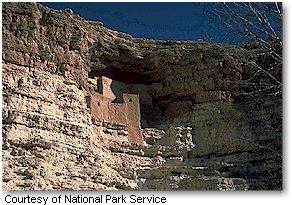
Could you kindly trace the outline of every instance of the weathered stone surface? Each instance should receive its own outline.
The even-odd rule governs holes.
[[[3,114],[3,190],[24,190],[107,189],[200,189],[209,190],[281,189],[282,133],[282,100],[280,95],[253,96],[245,95],[241,81],[247,76],[256,72],[247,66],[247,62],[255,60],[260,49],[250,46],[233,46],[200,42],[178,41],[156,41],[133,38],[129,35],[107,29],[99,22],[89,22],[69,11],[54,11],[35,3],[3,3],[3,27],[2,66],[3,98],[2,106]],[[267,78],[258,81],[268,84],[272,81]],[[232,164],[232,166],[216,166],[222,162]],[[123,100],[128,103],[120,104]]]
[[[152,145],[154,144],[164,136],[165,134],[164,130],[160,130],[155,128],[146,128],[141,132],[143,132],[143,136],[146,143]]]
[[[2,70],[3,74],[3,147],[3,190],[53,190],[58,189],[62,190],[97,189],[134,189],[138,187],[133,176],[136,170],[150,163],[150,159],[144,157],[140,160],[139,154],[129,148],[122,158],[117,150],[104,149],[109,140],[118,141],[119,137],[127,135],[127,127],[123,125],[111,125],[103,122],[99,126],[103,132],[102,136],[93,131],[99,128],[92,120],[90,110],[87,105],[84,93],[74,85],[64,83],[64,77],[36,68],[7,64],[3,64]],[[116,130],[116,137],[109,134],[110,130]],[[112,136],[103,140],[98,139],[103,136]],[[116,160],[123,161],[123,165]]]

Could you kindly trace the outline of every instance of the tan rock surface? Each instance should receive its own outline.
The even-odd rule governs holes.
[[[107,29],[99,22],[90,22],[71,12],[50,10],[37,3],[3,3],[3,29],[2,63],[3,99],[2,105],[3,117],[3,190],[10,190],[72,190],[89,189],[102,190],[125,189],[201,189],[205,190],[262,189],[281,189],[282,155],[282,100],[280,95],[250,96],[244,94],[246,88],[241,84],[243,79],[256,72],[246,65],[251,61],[258,60],[256,54],[262,52],[258,46],[234,46],[201,42],[179,41],[158,41],[133,38],[129,35]],[[139,115],[125,116],[137,124],[135,133],[128,122],[111,122],[102,117],[103,109],[99,110],[94,114],[92,106],[98,106],[98,102],[90,103],[96,93],[100,93],[97,78],[104,76],[112,80],[109,93],[119,101],[125,94],[139,96],[140,107],[136,106],[141,112],[141,123]],[[106,119],[119,119],[123,115],[117,117],[110,113]],[[259,82],[270,84],[272,80],[260,78]],[[134,134],[140,132],[140,123],[144,129],[141,136]]]
[[[108,140],[99,140],[94,131],[97,127],[92,122],[92,117],[86,103],[84,93],[74,85],[68,85],[64,83],[64,77],[35,68],[20,66],[12,64],[3,64],[3,112],[4,123],[3,128],[3,190],[37,190],[68,189],[73,190],[86,189],[129,189],[136,188],[137,184],[133,176],[136,169],[147,165],[149,159],[133,155],[130,148],[128,153],[121,154],[110,151],[106,145]],[[118,144],[114,146],[121,147]]]

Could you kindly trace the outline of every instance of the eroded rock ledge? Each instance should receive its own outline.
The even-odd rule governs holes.
[[[281,149],[281,114],[282,100],[276,96],[267,97],[260,107],[252,107],[252,99],[240,95],[240,81],[253,71],[246,66],[247,62],[254,60],[258,49],[246,46],[233,46],[200,42],[158,41],[133,38],[129,35],[107,29],[101,23],[88,21],[71,12],[51,10],[35,3],[3,3],[3,54],[2,59],[3,103],[3,190],[78,190],[82,189],[107,190],[120,189],[167,190],[171,189],[216,190],[271,189],[271,184],[281,188],[281,176],[271,175],[265,167],[272,166],[275,160],[275,153],[267,151],[272,148]]]

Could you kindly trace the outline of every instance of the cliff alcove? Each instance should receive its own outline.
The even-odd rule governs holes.
[[[3,164],[3,190],[116,190],[123,189],[146,190],[235,190],[282,189],[282,94],[266,95],[245,95],[247,88],[242,85],[242,80],[256,72],[248,67],[248,61],[259,60],[256,54],[261,51],[259,47],[246,45],[239,46],[187,41],[159,41],[134,38],[127,34],[107,29],[101,23],[88,21],[71,12],[53,10],[36,3],[3,3],[3,31],[2,80],[3,84],[2,121],[3,144],[2,148]],[[260,81],[269,82],[274,79],[265,78]]]

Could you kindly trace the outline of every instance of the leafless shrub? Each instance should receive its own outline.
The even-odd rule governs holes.
[[[216,19],[220,21],[228,36],[236,38],[236,43],[242,43],[242,47],[246,48],[246,50],[250,51],[250,55],[244,63],[244,70],[242,79],[239,83],[239,91],[236,96],[246,108],[246,112],[250,115],[258,110],[265,109],[274,110],[268,122],[259,122],[259,127],[269,135],[273,135],[274,139],[270,144],[265,141],[257,141],[253,139],[247,139],[259,152],[263,152],[267,159],[262,159],[262,171],[258,170],[264,176],[262,181],[266,181],[267,186],[263,186],[262,189],[282,189],[282,142],[281,138],[282,126],[282,116],[279,107],[282,103],[282,59],[282,27],[283,15],[282,4],[277,2],[241,2],[223,3],[208,3],[207,9]]]

